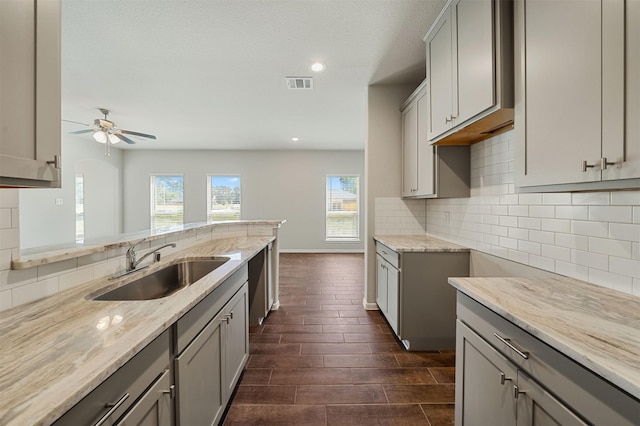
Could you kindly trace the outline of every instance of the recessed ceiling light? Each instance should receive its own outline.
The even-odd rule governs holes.
[[[293,137],[290,139],[294,142],[300,141],[299,140],[299,138],[297,137]]]
[[[318,62],[314,62],[316,63],[311,64],[310,69],[315,72],[321,72],[325,70],[326,69],[326,65],[324,63]]]

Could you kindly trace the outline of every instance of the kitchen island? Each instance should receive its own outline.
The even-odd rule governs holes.
[[[0,356],[0,425],[51,424],[155,339],[276,239],[272,236],[258,236],[210,240],[169,255],[145,270],[116,280],[100,278],[61,292],[53,296],[0,313],[0,337],[3,350]],[[151,300],[125,301],[93,301],[90,297],[127,283],[180,259],[197,259],[223,255],[231,259],[205,277],[167,297]]]

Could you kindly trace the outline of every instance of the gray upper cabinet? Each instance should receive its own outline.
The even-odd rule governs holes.
[[[464,145],[480,141],[511,128],[513,123],[513,71],[512,2],[505,0],[450,0],[425,37],[426,48],[427,86],[430,107],[427,130],[428,140],[439,145]]]
[[[432,146],[428,139],[429,113],[429,99],[426,79],[412,94],[401,107],[402,117],[403,182],[402,193],[403,198],[424,198],[469,197],[470,170],[470,151],[468,146]]]
[[[640,6],[638,1],[608,0],[588,0],[577,2],[569,0],[549,2],[541,1],[517,0],[515,6],[516,85],[516,184],[520,187],[540,187],[531,190],[555,190],[625,188],[638,186],[640,175],[640,63]],[[544,188],[545,185],[573,184],[568,186]]]
[[[61,59],[60,51],[61,9],[60,0],[1,0],[0,5],[0,119],[0,185],[20,187],[60,187],[61,123]]]

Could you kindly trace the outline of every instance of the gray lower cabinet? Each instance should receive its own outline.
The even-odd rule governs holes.
[[[218,424],[248,359],[249,346],[248,337],[249,316],[248,311],[248,268],[245,264],[184,315],[174,324],[143,349],[59,419],[55,426],[101,425],[152,426],[169,426],[176,423],[180,426],[206,426]]]
[[[78,403],[55,423],[56,426],[99,425],[171,425],[173,421],[173,408],[170,369],[170,332],[166,331],[158,337]]]
[[[177,425],[182,426],[200,425],[207,426],[218,424],[248,358],[248,274],[246,266],[227,279],[224,283],[177,322],[178,355],[175,360],[175,379],[177,390],[176,412]]]
[[[640,401],[605,380],[464,294],[458,293],[457,313],[456,382],[455,425],[513,425],[522,426],[555,425],[573,426],[593,424],[612,425],[637,425],[640,418]]]
[[[377,294],[376,298],[378,306],[393,330],[408,350],[454,349],[455,345],[456,316],[455,312],[456,300],[455,289],[448,284],[448,276],[469,276],[469,252],[397,252],[380,242],[376,242],[377,271],[376,276]]]
[[[136,403],[117,424],[123,426],[170,426],[172,423],[172,402],[171,398],[172,390],[170,370],[166,369]]]

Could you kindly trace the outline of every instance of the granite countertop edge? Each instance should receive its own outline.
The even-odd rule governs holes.
[[[397,252],[470,252],[470,248],[466,247],[438,238],[428,235],[374,235],[374,240],[379,242]]]

